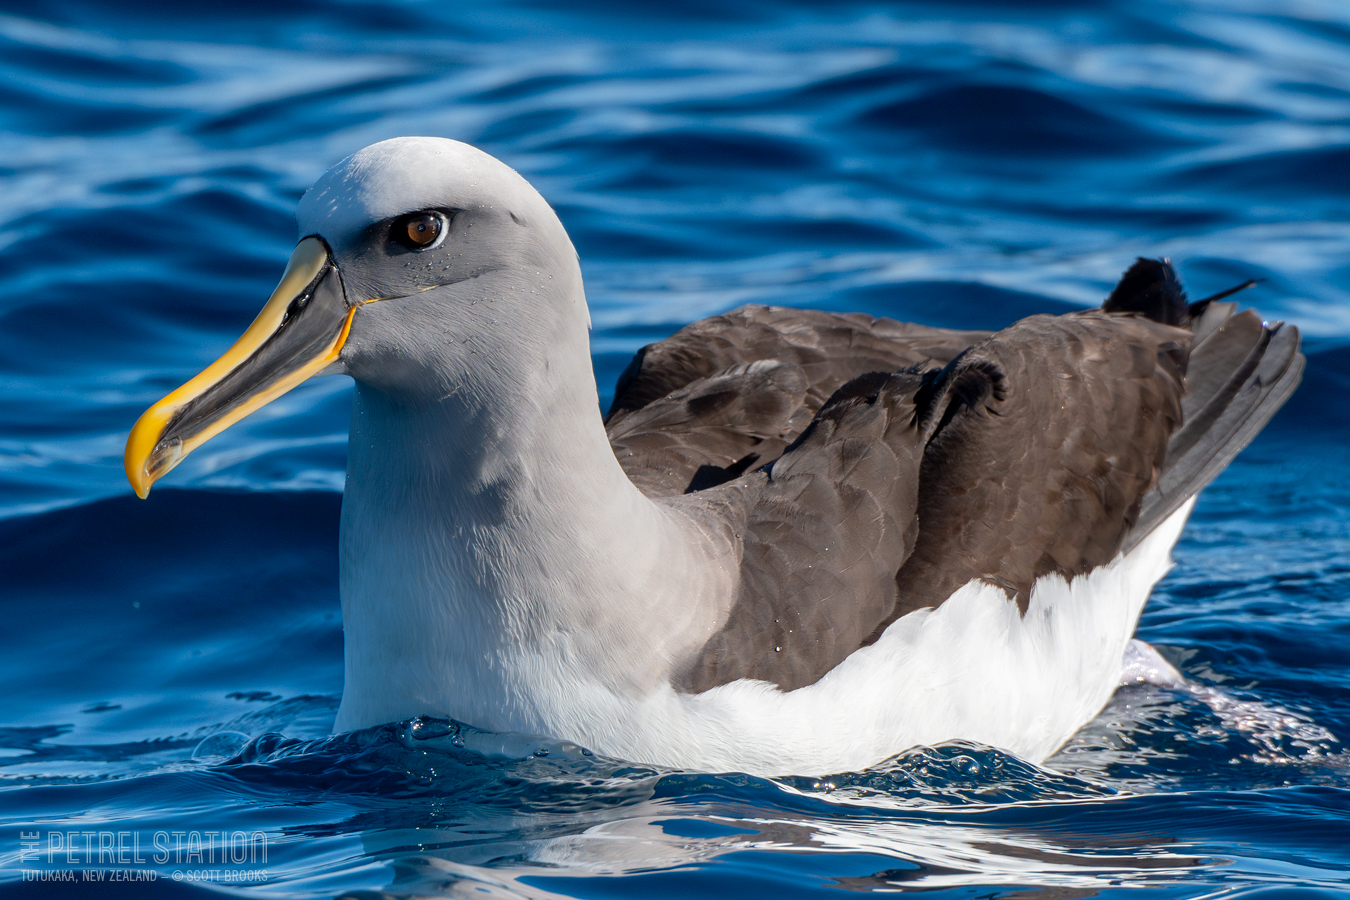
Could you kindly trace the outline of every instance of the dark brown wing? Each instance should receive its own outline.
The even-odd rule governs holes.
[[[847,384],[823,407],[809,431],[763,475],[710,492],[709,499],[734,490],[747,506],[740,592],[725,628],[710,640],[679,686],[696,692],[743,677],[773,682],[785,691],[812,683],[906,612],[940,604],[961,586],[978,577],[996,582],[1024,605],[1034,579],[1047,573],[1078,574],[1114,558],[1164,460],[1169,436],[1181,420],[1182,370],[1191,333],[1139,317],[1094,313],[1032,317],[979,343],[941,370],[865,376]]]
[[[917,531],[918,474],[926,437],[914,404],[925,377],[909,372],[891,375],[879,373],[855,379],[832,396],[801,438],[766,472],[689,497],[687,502],[715,509],[729,503],[741,509],[742,566],[739,593],[725,627],[711,638],[677,683],[679,689],[697,693],[743,677],[769,681],[786,690],[810,684],[859,647],[896,604],[895,569],[910,553]]]
[[[812,427],[770,468],[690,498],[686,502],[731,505],[743,536],[742,582],[728,621],[676,682],[683,690],[700,691],[741,678],[761,679],[787,689],[811,684],[907,611],[939,605],[973,578],[1001,585],[1024,610],[1034,579],[1052,573],[1073,577],[1108,562],[1213,477],[1288,397],[1302,370],[1295,329],[1267,328],[1224,305],[1186,304],[1169,264],[1148,262],[1155,276],[1122,283],[1104,310],[1027,319],[974,345],[941,370],[865,376],[847,384],[821,408]]]
[[[1165,459],[1169,438],[1181,423],[1183,380],[1191,332],[1132,315],[1095,312],[1030,317],[976,345],[953,365],[947,381],[967,380],[965,389],[946,411],[949,421],[930,442],[923,461],[919,502],[920,535],[913,554],[899,571],[900,602],[882,627],[909,611],[939,605],[969,580],[984,579],[1004,587],[1024,611],[1035,579],[1053,573],[1073,577],[1113,560],[1138,517],[1142,499],[1154,485]]]
[[[899,573],[900,601],[881,627],[910,611],[938,605],[974,577],[1002,585],[1025,612],[1034,579],[1053,573],[1072,577],[1104,564],[1136,544],[1188,499],[1204,488],[1265,425],[1297,386],[1304,364],[1296,328],[1266,325],[1251,311],[1234,315],[1234,304],[1187,303],[1168,261],[1141,260],[1128,271],[1101,311],[1029,318],[975,346],[953,368],[983,365],[992,373],[987,402],[953,405],[958,414],[930,443],[924,457],[919,503],[920,535],[913,553]]]
[[[779,457],[803,426],[797,423],[804,407],[807,385],[805,374],[799,366],[770,359],[738,365],[709,378],[699,378],[664,397],[613,421],[606,426],[610,443],[625,473],[649,497],[672,496],[721,484]]]
[[[773,460],[806,428],[827,397],[848,381],[869,372],[894,372],[920,364],[942,365],[988,333],[932,328],[858,314],[841,314],[776,307],[749,306],[691,324],[664,341],[643,348],[620,378],[606,425],[617,456],[630,478],[650,496],[668,496],[714,486]]]

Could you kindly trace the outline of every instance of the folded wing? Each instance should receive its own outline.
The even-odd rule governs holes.
[[[908,611],[937,606],[972,579],[999,585],[1024,612],[1038,577],[1083,575],[1129,549],[1219,473],[1289,397],[1303,370],[1297,332],[1217,302],[1187,304],[1170,263],[1140,259],[1100,309],[1059,316],[1033,316],[993,335],[932,329],[864,317],[751,307],[691,325],[667,341],[645,348],[622,378],[607,425],[620,462],[644,491],[734,522],[742,561],[739,591],[725,625],[677,677],[677,688],[695,693],[741,678],[761,679],[788,691],[814,682]]]

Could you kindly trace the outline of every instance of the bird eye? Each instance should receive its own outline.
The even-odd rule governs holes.
[[[434,212],[419,212],[399,218],[394,224],[391,237],[395,240],[413,250],[426,249],[435,244],[443,229],[443,216]]]

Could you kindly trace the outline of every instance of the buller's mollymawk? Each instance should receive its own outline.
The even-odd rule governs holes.
[[[420,715],[450,717],[485,729],[552,735],[625,759],[709,770],[816,773],[863,769],[911,746],[970,738],[1040,762],[1102,708],[1119,680],[1122,656],[1151,589],[1164,574],[1194,497],[1265,424],[1298,383],[1303,364],[1297,332],[1215,299],[1188,304],[1168,262],[1139,260],[1100,309],[1023,319],[996,333],[946,330],[856,315],[751,306],[698,322],[639,352],[620,380],[607,418],[598,413],[578,255],[554,212],[520,175],[480,150],[447,139],[401,138],[369,146],[327,172],[299,203],[300,241],[276,290],[248,331],[217,362],[149,409],[131,431],[125,457],[128,477],[140,496],[195,447],[314,374],[349,373],[356,383],[340,532],[346,687],[335,725],[340,732]]]

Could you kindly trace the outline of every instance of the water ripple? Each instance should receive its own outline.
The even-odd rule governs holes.
[[[10,831],[262,832],[268,841],[267,890],[295,896],[803,895],[836,890],[929,890],[952,896],[1081,897],[1150,886],[1177,896],[1328,896],[1346,886],[1350,645],[1350,457],[1350,13],[1340,0],[1061,3],[670,3],[239,3],[217,7],[140,0],[114,5],[43,2],[0,10],[0,441],[0,680],[0,819]],[[555,206],[583,256],[601,404],[634,350],[694,320],[750,301],[863,312],[950,326],[996,328],[1024,315],[1096,304],[1135,255],[1172,256],[1194,297],[1263,278],[1244,299],[1311,336],[1305,385],[1265,433],[1205,494],[1140,630],[1186,677],[1185,687],[1130,686],[1044,767],[974,744],[911,749],[869,772],[778,779],[662,770],[589,756],[579,747],[427,720],[329,737],[342,669],[335,541],[350,403],[340,378],[309,383],[228,432],[180,466],[147,504],[131,499],[121,475],[121,443],[139,411],[216,357],[257,313],[294,243],[294,202],[322,170],[362,145],[399,134],[441,134],[477,143],[519,169]],[[0,845],[0,894],[19,876],[17,845]]]

